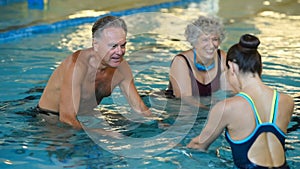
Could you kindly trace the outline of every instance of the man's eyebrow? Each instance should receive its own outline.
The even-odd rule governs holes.
[[[112,42],[112,43],[107,44],[110,46],[115,46],[119,44],[117,43]],[[120,46],[126,45],[127,41],[123,42],[125,43],[120,44]]]

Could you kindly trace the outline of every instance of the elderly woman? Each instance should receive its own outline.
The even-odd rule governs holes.
[[[241,37],[240,42],[232,46],[227,53],[227,57],[226,64],[228,68],[227,73],[228,79],[234,89],[239,92],[236,96],[224,100],[216,104],[211,110],[206,124],[200,135],[193,139],[186,147],[202,150],[207,150],[210,144],[226,129],[225,136],[231,147],[234,164],[239,168],[263,169],[274,168],[288,169],[289,167],[286,162],[285,153],[285,139],[289,122],[293,113],[294,107],[293,98],[287,94],[281,93],[265,85],[261,79],[262,68],[261,55],[258,53],[257,48],[260,42],[258,38],[252,35],[246,34]]]
[[[226,56],[225,52],[219,49],[221,43],[225,37],[225,31],[222,22],[218,18],[210,16],[201,16],[196,20],[187,26],[185,33],[187,41],[191,44],[192,48],[175,56],[171,64],[169,75],[169,80],[170,78],[167,94],[184,100],[193,105],[203,107],[203,105],[193,96],[209,96],[220,88],[221,73],[224,72]]]

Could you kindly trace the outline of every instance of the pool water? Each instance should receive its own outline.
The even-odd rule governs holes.
[[[286,151],[287,161],[291,168],[299,168],[300,164],[300,124],[300,32],[297,31],[300,25],[300,18],[295,1],[277,1],[249,2],[246,10],[232,12],[230,4],[235,4],[239,10],[239,1],[227,1],[227,3],[209,0],[210,1],[191,1],[178,6],[158,8],[155,12],[139,12],[129,15],[122,16],[128,24],[128,40],[126,58],[132,68],[136,86],[145,103],[165,122],[171,124],[170,128],[160,128],[157,122],[147,121],[140,123],[125,119],[132,116],[125,100],[117,88],[110,97],[104,99],[99,107],[99,114],[78,117],[85,127],[103,127],[120,132],[124,135],[124,139],[114,139],[101,136],[85,131],[77,131],[63,124],[55,125],[48,124],[40,118],[32,117],[28,109],[35,106],[50,75],[63,59],[77,49],[89,47],[91,43],[90,33],[91,23],[84,23],[59,29],[54,31],[37,33],[30,36],[9,40],[0,43],[0,79],[0,130],[0,168],[127,168],[232,168],[233,164],[229,147],[222,135],[210,146],[208,153],[203,153],[185,148],[190,139],[199,134],[205,122],[208,112],[184,106],[179,100],[171,100],[151,95],[152,91],[159,91],[165,89],[168,84],[168,73],[170,62],[175,54],[190,47],[183,37],[184,27],[200,13],[215,13],[223,19],[226,27],[227,37],[221,48],[226,51],[232,44],[236,43],[240,36],[245,33],[253,33],[261,39],[260,51],[263,57],[263,81],[268,85],[279,91],[287,93],[295,98],[295,111],[289,126],[286,144]],[[225,98],[227,93],[219,91],[210,98],[212,105],[217,101]]]

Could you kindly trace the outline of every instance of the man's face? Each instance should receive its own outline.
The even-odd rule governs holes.
[[[102,60],[100,64],[111,67],[118,67],[122,61],[126,50],[126,35],[125,31],[121,28],[110,27],[103,30],[101,34],[101,38],[98,40],[94,46],[97,50],[96,50]]]

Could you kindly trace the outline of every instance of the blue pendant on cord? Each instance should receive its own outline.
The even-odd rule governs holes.
[[[215,64],[214,61],[211,65],[207,66],[207,67],[203,65],[196,62],[196,53],[195,49],[193,49],[194,57],[194,64],[196,68],[200,71],[208,71],[214,68]]]

